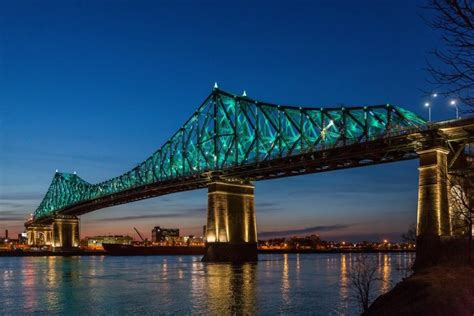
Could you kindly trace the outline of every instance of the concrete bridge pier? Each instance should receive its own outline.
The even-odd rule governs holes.
[[[420,165],[418,169],[419,173],[418,201],[417,218],[417,255],[415,264],[415,268],[427,266],[437,263],[443,255],[441,253],[443,240],[449,239],[451,235],[451,218],[449,208],[448,190],[449,185],[447,180],[448,174],[448,160],[449,150],[443,147],[434,147],[424,150],[418,151]]]
[[[247,181],[240,181],[232,182],[220,180],[208,184],[208,210],[206,230],[206,253],[201,261],[208,262],[246,262],[258,260],[257,251],[257,238],[256,221],[254,203],[254,185]]]
[[[26,226],[27,236],[27,242],[29,246],[34,246],[38,247],[45,246],[50,246],[52,242],[52,230],[50,225],[36,224],[35,224],[27,227]]]
[[[80,242],[79,231],[79,218],[75,216],[65,215],[57,215],[54,219],[52,225],[52,245],[53,251],[61,251],[76,250],[79,246]]]
[[[417,236],[447,236],[451,235],[451,228],[448,197],[448,183],[447,179],[448,173],[448,168],[447,163],[449,150],[441,147],[437,147],[430,149],[417,152],[420,160],[419,173],[418,210]]]

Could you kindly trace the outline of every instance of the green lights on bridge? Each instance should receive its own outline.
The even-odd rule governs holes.
[[[75,174],[57,172],[43,200],[34,213],[35,219],[59,213],[63,210],[78,203],[95,199],[145,185],[179,178],[210,171],[219,171],[238,166],[255,164],[260,161],[264,161],[343,146],[359,142],[365,142],[393,134],[399,134],[425,125],[426,121],[410,111],[391,105],[342,108],[326,108],[318,109],[299,107],[280,106],[253,100],[245,96],[237,96],[215,88],[212,92],[186,123],[157,151],[135,168],[120,176],[98,184],[90,184]]]

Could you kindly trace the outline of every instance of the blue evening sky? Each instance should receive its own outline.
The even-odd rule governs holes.
[[[250,97],[275,103],[316,106],[355,105],[390,103],[405,107],[426,117],[424,90],[432,90],[425,69],[427,52],[439,45],[439,37],[426,26],[419,16],[422,2],[410,1],[171,1],[1,1],[0,6],[0,236],[6,228],[15,233],[20,232],[25,218],[36,208],[49,185],[55,170],[76,172],[88,182],[102,181],[127,171],[154,151],[185,122],[211,90],[215,80],[223,90],[240,93],[245,89]],[[398,238],[416,218],[417,184],[417,161],[405,162],[256,183],[257,224],[262,238],[277,232],[292,234],[314,232],[332,240]],[[207,198],[205,189],[167,196],[96,211],[82,217],[82,236],[94,234],[132,234],[134,226],[149,235],[153,225],[178,227],[185,233],[200,234],[205,218]],[[432,111],[434,120],[452,118],[455,112],[440,98]]]

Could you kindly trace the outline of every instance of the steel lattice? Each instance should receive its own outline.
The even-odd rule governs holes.
[[[220,171],[237,166],[255,164],[259,162],[353,144],[369,141],[419,128],[425,125],[426,121],[412,112],[390,104],[374,106],[342,108],[314,108],[282,106],[256,101],[244,96],[237,96],[215,88],[189,120],[156,152],[135,168],[120,176],[98,184],[90,184],[74,174],[57,172],[44,198],[34,214],[35,219],[59,213],[64,209],[77,203],[102,197],[145,185],[211,171]]]

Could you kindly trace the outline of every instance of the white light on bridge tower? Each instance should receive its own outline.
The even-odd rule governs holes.
[[[56,169],[55,172],[58,173],[58,169]]]
[[[246,91],[247,90],[244,90],[242,96],[245,97],[247,96]]]
[[[213,86],[214,89],[218,89],[218,85],[216,81],[214,84],[214,88]]]

